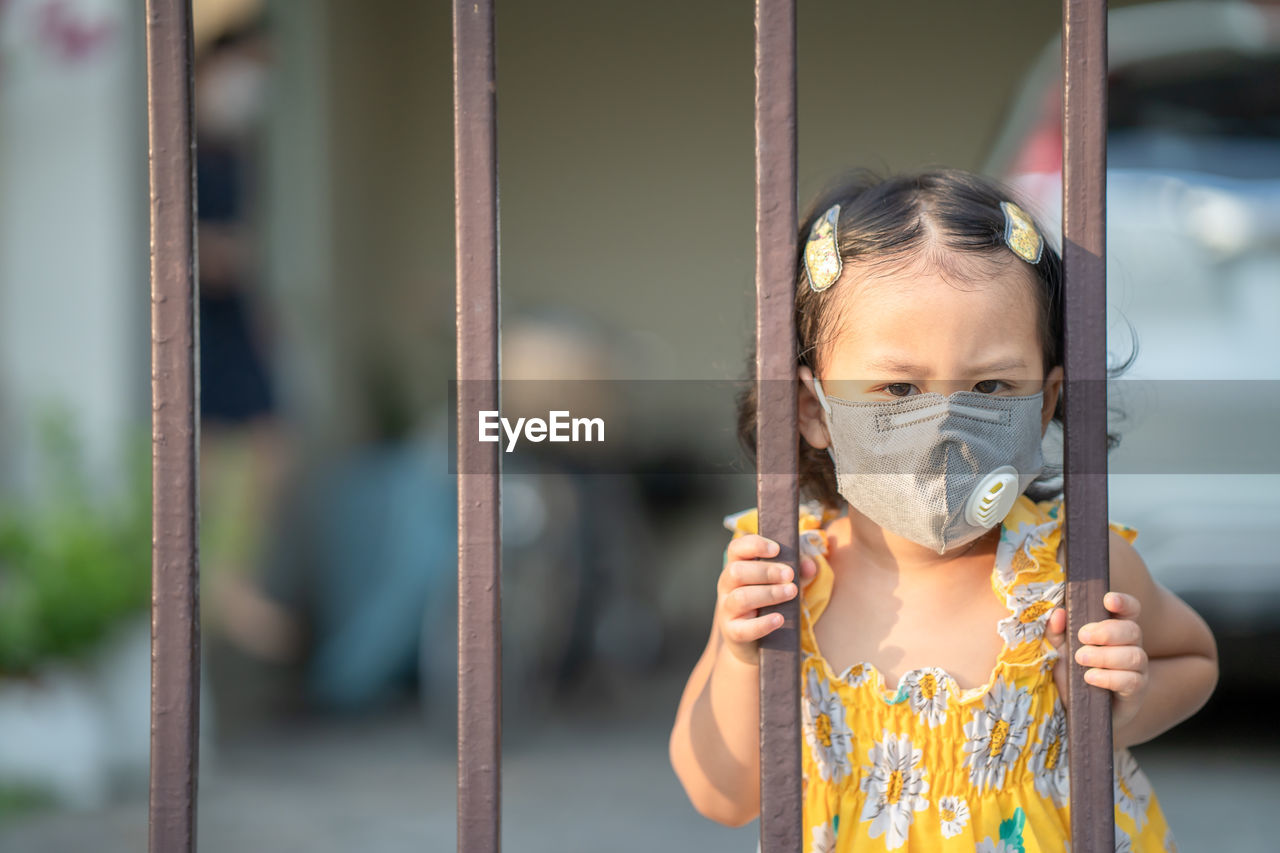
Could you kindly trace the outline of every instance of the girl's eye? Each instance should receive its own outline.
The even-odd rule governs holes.
[[[910,395],[914,387],[909,383],[893,383],[884,386],[884,390],[894,396],[901,397]]]
[[[985,380],[976,383],[973,390],[980,393],[988,394],[995,393],[1002,384],[999,380]]]

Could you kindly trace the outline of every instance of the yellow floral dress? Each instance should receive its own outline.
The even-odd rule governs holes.
[[[1057,654],[1042,637],[1049,614],[1064,598],[1064,572],[1056,557],[1061,533],[1061,500],[1035,503],[1023,495],[1003,523],[990,584],[1010,612],[997,626],[1005,642],[987,685],[962,690],[942,668],[920,668],[904,673],[895,689],[888,689],[878,669],[862,662],[835,674],[818,650],[812,629],[828,601],[835,577],[826,557],[826,526],[839,513],[816,502],[801,504],[801,553],[815,557],[819,572],[802,590],[800,623],[805,853],[849,853],[853,851],[978,851],[982,853],[1033,853],[1069,850],[1069,791],[1065,711],[1051,673]],[[1127,749],[1115,752],[1116,851],[1177,851],[1167,821],[1147,779]],[[725,524],[737,536],[757,532],[755,508],[726,517]],[[1113,522],[1111,528],[1132,542],[1137,531]]]

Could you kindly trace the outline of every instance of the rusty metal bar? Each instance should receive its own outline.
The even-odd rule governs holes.
[[[152,326],[153,522],[152,577],[152,662],[149,850],[153,853],[195,851],[199,708],[198,414],[197,340],[192,16],[189,0],[146,0],[146,17]]]
[[[493,0],[455,0],[453,11],[454,69],[457,371],[458,403],[458,606],[459,610],[457,843],[460,853],[497,853],[500,847],[501,717],[501,606],[500,467],[499,444],[477,442],[474,422],[479,411],[499,410],[499,315],[496,108]]]
[[[1107,85],[1107,0],[1064,0],[1063,13],[1063,256],[1065,271],[1065,519],[1069,653],[1068,700],[1072,849],[1083,852],[1114,850],[1113,760],[1110,693],[1083,681],[1083,668],[1074,663],[1081,625],[1107,618],[1102,599],[1109,586],[1109,538],[1107,513],[1106,272],[1105,256]]]
[[[797,396],[796,339],[793,311],[797,249],[796,0],[757,0],[755,12],[756,253],[757,335],[757,495],[759,531],[781,545],[777,560],[790,563],[799,579]],[[798,598],[759,611],[783,613],[784,625],[767,635],[760,643],[761,845],[762,853],[793,853],[802,849],[802,810],[798,620]]]

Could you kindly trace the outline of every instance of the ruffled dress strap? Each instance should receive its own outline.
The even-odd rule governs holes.
[[[997,667],[1039,666],[1052,662],[1058,655],[1044,638],[1045,628],[1053,609],[1062,605],[1065,595],[1064,573],[1058,555],[1062,534],[1060,510],[1053,502],[1034,502],[1024,495],[1019,498],[1003,521],[991,579],[992,588],[998,597],[1004,600],[1010,614],[996,626],[1004,642]]]
[[[1120,522],[1111,521],[1109,524],[1110,529],[1115,532],[1131,544],[1134,542],[1138,535],[1138,530]]]
[[[1036,503],[1022,495],[1004,520],[991,583],[996,593],[1006,601],[1011,615],[999,623],[999,630],[1006,643],[1001,658],[1010,664],[1052,661],[1057,656],[1043,638],[1044,628],[1053,609],[1064,603],[1066,574],[1062,560],[1063,528],[1063,502],[1061,498]],[[1137,530],[1122,523],[1110,522],[1110,529],[1132,543],[1137,535]]]

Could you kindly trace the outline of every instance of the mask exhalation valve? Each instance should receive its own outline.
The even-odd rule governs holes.
[[[967,500],[965,511],[965,519],[972,525],[984,528],[989,528],[1002,521],[1011,510],[1019,494],[1019,481],[1017,469],[1007,465],[998,468],[986,475],[979,483]]]

